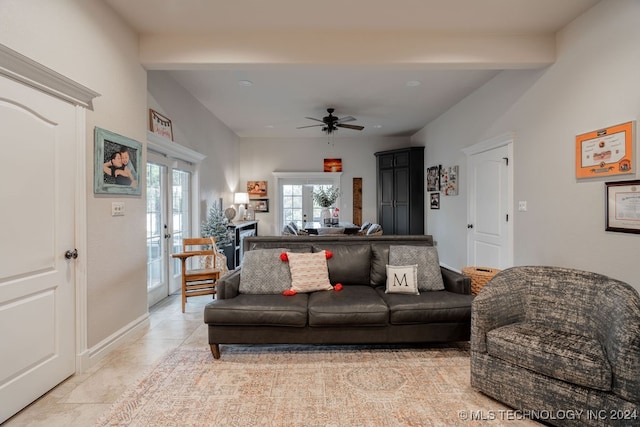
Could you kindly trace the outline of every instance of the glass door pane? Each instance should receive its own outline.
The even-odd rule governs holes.
[[[172,228],[172,253],[182,252],[182,242],[184,237],[196,237],[200,235],[192,235],[190,222],[191,188],[191,172],[173,168],[172,173]],[[172,289],[179,289],[181,285],[181,264],[178,259],[174,259],[172,266]]]
[[[149,297],[149,306],[168,295],[168,289],[165,238],[167,232],[165,215],[166,209],[166,179],[167,169],[165,165],[151,163],[147,163],[147,286]]]

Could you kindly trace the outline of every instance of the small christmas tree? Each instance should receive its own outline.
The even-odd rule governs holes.
[[[202,223],[201,233],[203,237],[215,237],[218,248],[221,252],[224,247],[231,245],[232,241],[228,226],[229,222],[221,206],[215,201],[210,208],[207,220]]]

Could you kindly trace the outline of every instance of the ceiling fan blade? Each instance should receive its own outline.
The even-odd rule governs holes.
[[[308,128],[310,127],[325,126],[324,122],[323,124],[310,125],[306,126],[297,127],[297,129]]]
[[[308,119],[324,123],[324,121],[322,120],[311,117],[306,117],[304,118]]]
[[[337,124],[334,126],[338,127],[347,128],[357,130],[363,130],[364,128],[364,126],[355,125],[343,124]]]
[[[337,123],[342,123],[346,122],[355,121],[356,119],[354,117],[350,116],[346,116],[337,120]]]

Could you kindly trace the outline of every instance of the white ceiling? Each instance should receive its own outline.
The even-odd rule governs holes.
[[[165,70],[240,137],[301,137],[324,136],[320,127],[295,129],[315,123],[305,117],[323,118],[328,107],[335,107],[338,118],[349,115],[358,119],[349,123],[365,126],[363,131],[339,129],[334,137],[410,136],[504,69],[527,69],[545,66],[553,61],[553,35],[599,0],[325,0],[320,1],[296,0],[103,0],[140,34],[141,62],[152,72]],[[251,80],[251,87],[239,86],[239,80]],[[418,86],[406,85],[418,81]]]

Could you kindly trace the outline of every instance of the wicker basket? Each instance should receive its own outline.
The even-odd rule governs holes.
[[[462,273],[467,276],[471,277],[471,291],[472,295],[477,295],[482,289],[495,275],[502,270],[486,267],[462,267]]]

